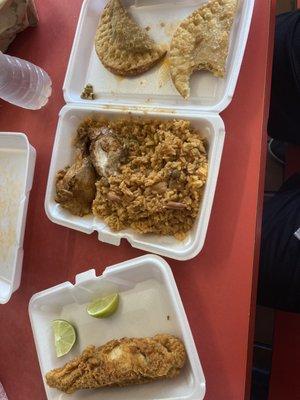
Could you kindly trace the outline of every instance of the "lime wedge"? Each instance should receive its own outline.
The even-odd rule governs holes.
[[[56,353],[57,357],[61,357],[65,355],[70,352],[76,341],[76,332],[73,326],[68,322],[64,320],[52,320],[52,326],[54,334]]]
[[[110,316],[117,310],[119,302],[119,295],[117,294],[112,294],[105,297],[94,300],[93,302],[88,305],[87,309],[87,313],[91,316],[95,318],[105,318]]]

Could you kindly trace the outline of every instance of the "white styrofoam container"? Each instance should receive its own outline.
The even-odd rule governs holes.
[[[213,200],[224,140],[224,126],[220,117],[216,114],[209,114],[203,113],[199,116],[193,116],[184,114],[176,115],[181,118],[187,118],[192,121],[194,127],[199,128],[209,143],[209,150],[208,154],[209,166],[208,179],[206,185],[201,208],[196,223],[184,241],[178,241],[174,237],[157,235],[141,234],[130,229],[114,232],[102,221],[92,215],[81,217],[74,216],[55,202],[55,184],[57,171],[72,163],[74,155],[73,141],[76,134],[76,129],[81,121],[88,116],[95,115],[101,115],[110,118],[114,118],[125,114],[115,110],[97,110],[80,105],[67,105],[61,110],[58,126],[58,133],[55,140],[48,181],[45,203],[46,213],[51,220],[61,225],[87,233],[98,232],[99,240],[115,245],[119,245],[122,238],[126,238],[133,247],[177,259],[183,260],[195,256],[203,246]],[[174,118],[173,114],[149,113],[148,117]],[[132,111],[130,115],[143,115],[142,111]]]
[[[84,0],[75,37],[64,85],[64,96],[67,104],[60,113],[53,151],[45,201],[45,207],[48,217],[55,223],[87,233],[98,231],[99,240],[118,246],[122,238],[126,238],[133,247],[179,260],[186,260],[195,257],[201,250],[204,244],[214,196],[225,136],[224,124],[219,114],[230,102],[234,92],[246,44],[253,10],[254,0],[239,0],[238,10],[232,29],[226,75],[225,79],[217,78],[206,72],[195,73],[191,82],[192,91],[190,100],[185,100],[177,93],[170,80],[165,62],[140,76],[128,79],[116,77],[105,69],[97,58],[94,48],[94,37],[99,17],[105,4],[104,0]],[[207,139],[209,146],[208,160],[209,164],[208,178],[199,215],[195,224],[185,240],[181,242],[172,237],[157,235],[141,235],[129,229],[117,233],[110,230],[105,223],[92,216],[81,218],[72,215],[54,202],[55,184],[55,173],[74,161],[74,150],[72,143],[78,124],[88,115],[113,117],[122,116],[129,112],[133,115],[145,115],[165,119],[183,118],[191,121],[194,127],[198,128]],[[149,26],[151,35],[160,42],[168,40],[179,22],[202,4],[205,0],[122,0],[142,26]],[[80,94],[86,82],[93,84],[97,99],[93,102],[81,99]]]
[[[13,292],[17,290],[20,284],[23,258],[23,244],[29,195],[32,186],[36,155],[35,150],[30,144],[25,134],[21,133],[5,132],[0,132],[0,305],[8,302]]]
[[[63,89],[65,101],[69,103],[76,103],[91,104],[90,100],[81,100],[80,95],[85,84],[92,83],[97,99],[93,103],[117,106],[139,106],[156,107],[162,110],[184,110],[196,113],[200,111],[219,113],[229,105],[234,92],[247,40],[255,0],[238,0],[238,8],[231,32],[230,45],[227,63],[227,71],[224,79],[214,77],[211,73],[202,71],[194,74],[191,79],[191,95],[189,100],[183,99],[172,84],[168,71],[168,66],[166,62],[158,65],[140,76],[129,78],[121,78],[109,72],[103,67],[96,54],[94,46],[94,38],[99,19],[107,0],[84,0],[73,45]],[[142,27],[151,27],[149,34],[159,43],[170,44],[173,33],[182,20],[209,0],[120,0]]]
[[[100,398],[106,400],[203,400],[205,393],[205,379],[190,328],[172,272],[168,264],[160,256],[146,255],[105,269],[101,276],[96,277],[95,270],[90,270],[76,276],[75,285],[67,282],[34,295],[29,303],[29,313],[40,366],[43,377],[50,370],[61,366],[83,351],[85,347],[91,344],[99,346],[112,339],[126,337],[149,337],[159,333],[173,334],[182,339],[185,345],[188,357],[186,365],[181,372],[179,376],[174,379],[157,381],[146,385],[131,386],[124,388],[109,388],[76,392],[71,397],[75,400],[95,400]],[[65,358],[56,359],[51,321],[58,318],[67,320],[75,325],[78,336],[77,344]],[[86,311],[87,304],[93,299],[114,292],[120,293],[120,304],[116,314],[106,319],[95,319],[89,316]],[[48,387],[44,380],[47,400],[68,400],[70,396]]]

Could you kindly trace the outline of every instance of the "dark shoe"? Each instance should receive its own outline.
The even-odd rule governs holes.
[[[275,139],[270,139],[268,143],[268,148],[269,152],[274,159],[278,162],[284,165],[285,165],[286,161],[286,151],[287,145],[283,142],[279,141]]]

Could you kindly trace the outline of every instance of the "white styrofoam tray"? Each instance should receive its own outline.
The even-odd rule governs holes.
[[[5,132],[0,132],[0,305],[8,302],[13,292],[17,290],[20,284],[23,256],[23,241],[26,222],[26,218],[29,195],[32,185],[36,157],[35,150],[30,144],[25,134],[21,133]]]
[[[188,101],[182,98],[174,87],[169,75],[168,55],[163,63],[161,63],[147,72],[139,76],[131,78],[121,78],[107,71],[100,62],[96,54],[94,44],[94,38],[99,19],[107,0],[85,0],[83,4],[74,41],[64,85],[64,98],[67,103],[82,103],[89,104],[90,100],[81,100],[80,95],[85,84],[92,83],[97,99],[92,103],[126,106],[145,106],[180,110],[184,109],[193,112],[206,111],[218,113],[225,109],[231,101],[237,81],[246,44],[253,11],[254,0],[238,0],[238,9],[234,21],[231,33],[226,77],[222,79],[214,77],[211,73],[202,71],[194,73],[191,80],[191,95]],[[181,21],[208,0],[121,0],[123,4],[136,21],[143,27],[150,27],[149,34],[159,43],[164,43],[169,46],[174,32]]]
[[[99,346],[112,339],[126,337],[148,337],[160,333],[169,333],[181,338],[185,345],[188,357],[186,365],[177,378],[168,380],[163,380],[148,384],[121,388],[108,388],[96,390],[79,391],[70,396],[48,387],[44,380],[47,400],[66,400],[71,398],[75,400],[96,400],[100,398],[106,400],[203,400],[205,393],[205,379],[190,328],[172,272],[169,266],[162,258],[151,255],[146,255],[105,269],[102,275],[97,278],[93,269],[76,276],[76,285],[66,282],[34,295],[29,303],[29,313],[40,366],[43,377],[50,370],[61,366],[83,351],[85,347],[91,344]],[[58,318],[67,320],[74,324],[77,330],[78,337],[77,344],[65,358],[56,359],[51,321]],[[89,316],[86,311],[87,304],[93,299],[114,292],[120,293],[120,304],[116,314],[106,319],[95,319]]]
[[[52,158],[45,201],[46,214],[54,222],[87,233],[98,231],[99,240],[116,245],[120,244],[121,238],[126,238],[133,247],[179,260],[191,259],[201,251],[204,243],[212,205],[222,152],[225,132],[223,121],[218,115],[230,102],[234,92],[247,40],[255,0],[239,0],[237,13],[231,34],[226,79],[217,78],[206,72],[195,73],[191,81],[192,93],[188,101],[181,98],[170,81],[167,62],[162,63],[141,76],[133,78],[119,78],[108,72],[97,58],[94,47],[94,38],[98,21],[106,1],[102,0],[85,0],[82,7],[64,84],[64,96],[68,105],[63,108],[60,114]],[[72,142],[77,127],[84,118],[92,113],[109,117],[125,115],[129,110],[132,115],[144,115],[162,118],[183,118],[191,120],[195,128],[199,128],[207,139],[209,146],[209,175],[198,219],[185,241],[181,242],[169,237],[153,235],[141,235],[128,229],[115,234],[101,221],[91,216],[81,218],[73,216],[54,202],[55,186],[55,173],[72,162],[74,158]],[[172,34],[180,21],[206,1],[203,0],[122,0],[123,4],[141,25],[150,27],[150,33],[156,40],[170,42]],[[91,83],[94,87],[97,97],[94,101],[81,100],[80,95],[85,83]]]
[[[68,105],[61,109],[52,157],[45,200],[45,209],[49,219],[58,224],[90,234],[94,231],[98,232],[99,240],[115,245],[120,245],[121,238],[126,238],[132,246],[149,252],[180,260],[190,259],[199,253],[203,246],[206,234],[213,201],[224,141],[224,125],[222,119],[216,114],[202,113],[198,116],[183,114],[176,114],[176,118],[190,119],[194,128],[199,129],[208,142],[208,158],[209,166],[208,177],[199,214],[194,226],[184,241],[178,241],[174,237],[150,234],[140,234],[130,229],[114,232],[101,220],[91,215],[83,217],[74,216],[55,202],[56,173],[67,165],[71,165],[75,158],[75,154],[73,142],[76,135],[76,130],[81,121],[88,116],[114,118],[124,116],[125,112],[114,110],[97,110],[79,105]],[[174,119],[174,114],[148,112],[147,117],[166,119]],[[140,111],[132,111],[130,115],[135,116],[145,115]]]

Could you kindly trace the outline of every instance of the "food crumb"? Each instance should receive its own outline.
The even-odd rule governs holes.
[[[165,23],[163,22],[161,22],[160,25],[162,28],[165,27]]]
[[[167,320],[170,320],[170,316],[168,314],[167,316]]]
[[[89,100],[93,100],[95,99],[95,95],[93,91],[93,86],[90,84],[86,84],[82,92],[80,97],[83,99]]]
[[[145,29],[147,30],[145,31],[150,31],[151,29],[150,25],[149,27],[148,25]]]

